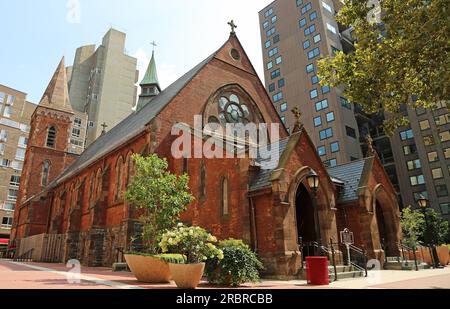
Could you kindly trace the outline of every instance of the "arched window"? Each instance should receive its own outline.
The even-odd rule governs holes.
[[[222,195],[222,215],[225,216],[229,214],[229,207],[228,194],[229,196],[228,187],[228,182],[227,178],[223,178],[221,186],[222,186],[222,191],[221,189]]]
[[[187,174],[188,172],[188,158],[183,157],[185,158],[183,158],[182,174]]]
[[[131,152],[127,155],[126,164],[126,175],[125,186],[128,187],[134,172],[134,163],[132,158],[132,154]]]
[[[89,192],[89,202],[92,203],[95,199],[95,192],[94,194],[95,188],[95,175],[93,172],[90,177]]]
[[[121,199],[122,195],[122,191],[123,183],[122,178],[123,180],[122,174],[123,176],[123,161],[122,157],[119,157],[116,163],[116,178],[115,199],[116,201]]]
[[[199,188],[200,194],[200,198],[202,198],[206,197],[206,170],[205,163],[203,162],[201,163],[200,172],[200,184]]]
[[[48,129],[47,140],[47,144],[46,142],[47,147],[53,148],[55,147],[56,137],[56,128],[53,126],[52,126]]]
[[[48,182],[50,166],[50,162],[47,160],[42,163],[41,181],[41,185],[43,186],[47,186]]]
[[[97,172],[96,183],[96,192],[94,201],[100,199],[102,195],[103,187],[102,171],[100,168]]]

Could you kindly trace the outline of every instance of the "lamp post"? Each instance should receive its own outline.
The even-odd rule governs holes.
[[[421,195],[418,201],[419,206],[424,216],[426,225],[426,234],[428,234],[430,238],[432,253],[433,263],[434,268],[444,268],[440,264],[436,249],[434,242],[434,235],[432,235],[432,230],[431,232],[430,228],[426,211],[427,211],[428,205],[428,199]]]
[[[322,244],[321,237],[319,220],[319,216],[317,202],[317,193],[320,183],[320,178],[313,170],[307,177],[307,182],[310,188],[313,193],[313,201],[315,225],[316,238],[318,243],[319,249],[321,248]]]

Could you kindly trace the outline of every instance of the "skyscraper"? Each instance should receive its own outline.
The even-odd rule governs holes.
[[[296,121],[290,111],[295,107],[299,107],[302,114],[302,120],[306,129],[315,143],[318,151],[324,162],[331,166],[362,158],[357,124],[352,107],[342,94],[342,89],[320,86],[317,74],[317,61],[322,56],[332,55],[336,50],[343,50],[349,47],[348,39],[340,34],[340,30],[334,18],[334,11],[332,1],[326,1],[276,0],[259,13],[260,21],[266,86],[282,120],[290,131]]]
[[[30,119],[36,107],[35,104],[26,101],[26,94],[22,92],[0,84],[0,185],[0,245],[6,245],[10,233],[19,187],[28,139],[30,128]]]
[[[132,113],[132,109],[136,103],[137,89],[135,85],[138,77],[137,67],[137,59],[125,54],[125,44],[126,34],[110,28],[104,37],[101,45],[96,49],[95,45],[83,46],[77,49],[73,65],[67,68],[69,87],[69,94],[72,106],[75,111],[88,113],[88,121],[86,148],[105,130],[105,124],[109,130]]]
[[[422,195],[429,198],[431,206],[449,220],[449,198],[448,189],[450,181],[450,113],[445,103],[439,103],[437,109],[433,111],[403,109],[403,113],[411,120],[411,126],[400,128],[391,139],[385,133],[382,126],[385,114],[368,115],[363,112],[360,106],[352,104],[343,96],[343,89],[320,86],[317,71],[317,60],[322,57],[331,56],[338,50],[347,53],[354,51],[352,34],[353,28],[340,25],[335,21],[335,14],[343,6],[339,0],[276,0],[259,12],[264,65],[265,69],[264,73],[266,87],[278,112],[288,128],[292,130],[295,120],[290,111],[295,107],[299,107],[302,113],[302,120],[317,148],[319,154],[327,165],[331,166],[348,162],[366,155],[367,149],[366,137],[370,134],[373,139],[373,144],[391,180],[398,191],[403,206],[417,206],[417,200]]]

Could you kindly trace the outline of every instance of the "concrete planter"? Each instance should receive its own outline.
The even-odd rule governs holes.
[[[170,263],[169,265],[173,280],[174,280],[178,288],[187,289],[195,289],[198,285],[204,273],[205,263],[195,264],[174,264]]]
[[[441,265],[445,266],[446,265],[449,263],[450,256],[449,255],[449,249],[446,245],[442,246],[436,247],[438,257]]]
[[[432,259],[432,257],[429,248],[425,247],[421,247],[420,249],[422,257],[423,257],[423,261],[428,264],[431,265],[433,264]]]
[[[160,259],[154,257],[138,255],[126,254],[125,259],[130,269],[137,279],[138,281],[148,283],[170,283],[171,275],[168,263]]]

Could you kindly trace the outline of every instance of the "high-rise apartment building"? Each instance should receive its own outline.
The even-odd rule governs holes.
[[[126,34],[111,28],[104,37],[102,43],[97,49],[95,45],[83,46],[77,49],[73,65],[67,68],[70,100],[74,111],[88,113],[88,122],[86,148],[104,131],[106,125],[109,130],[130,114],[136,102],[137,90],[136,83],[138,78],[137,65],[137,59],[125,54],[125,44]]]
[[[36,108],[35,104],[26,101],[26,94],[22,92],[0,84],[0,239],[8,239],[11,229],[20,181],[30,128],[30,122],[31,116]]]
[[[383,112],[377,115],[366,115],[358,105],[351,104],[343,95],[343,89],[320,86],[317,71],[317,60],[322,57],[331,56],[338,50],[348,53],[353,51],[352,27],[345,27],[336,23],[335,14],[343,6],[340,0],[276,0],[259,12],[266,87],[283,121],[290,130],[294,127],[295,119],[291,112],[294,107],[299,107],[302,113],[302,121],[316,145],[318,153],[329,166],[345,163],[365,155],[367,151],[366,137],[369,133],[373,139],[373,144],[392,182],[399,192],[399,197],[403,206],[417,206],[417,199],[422,195],[429,198],[431,206],[450,220],[448,184],[450,184],[450,114],[445,104],[440,104],[435,111],[413,110],[403,110],[411,122],[411,126],[402,128],[391,138],[387,137],[382,126],[384,118]]]
[[[350,47],[350,40],[341,35],[339,27],[334,18],[334,7],[332,1],[276,0],[259,13],[260,21],[266,86],[283,122],[289,130],[293,129],[295,119],[291,112],[294,107],[299,107],[302,114],[301,120],[317,147],[318,151],[324,162],[331,166],[362,158],[358,128],[352,107],[342,94],[342,89],[320,86],[317,74],[317,61],[322,56],[332,55],[336,50],[343,50]]]

